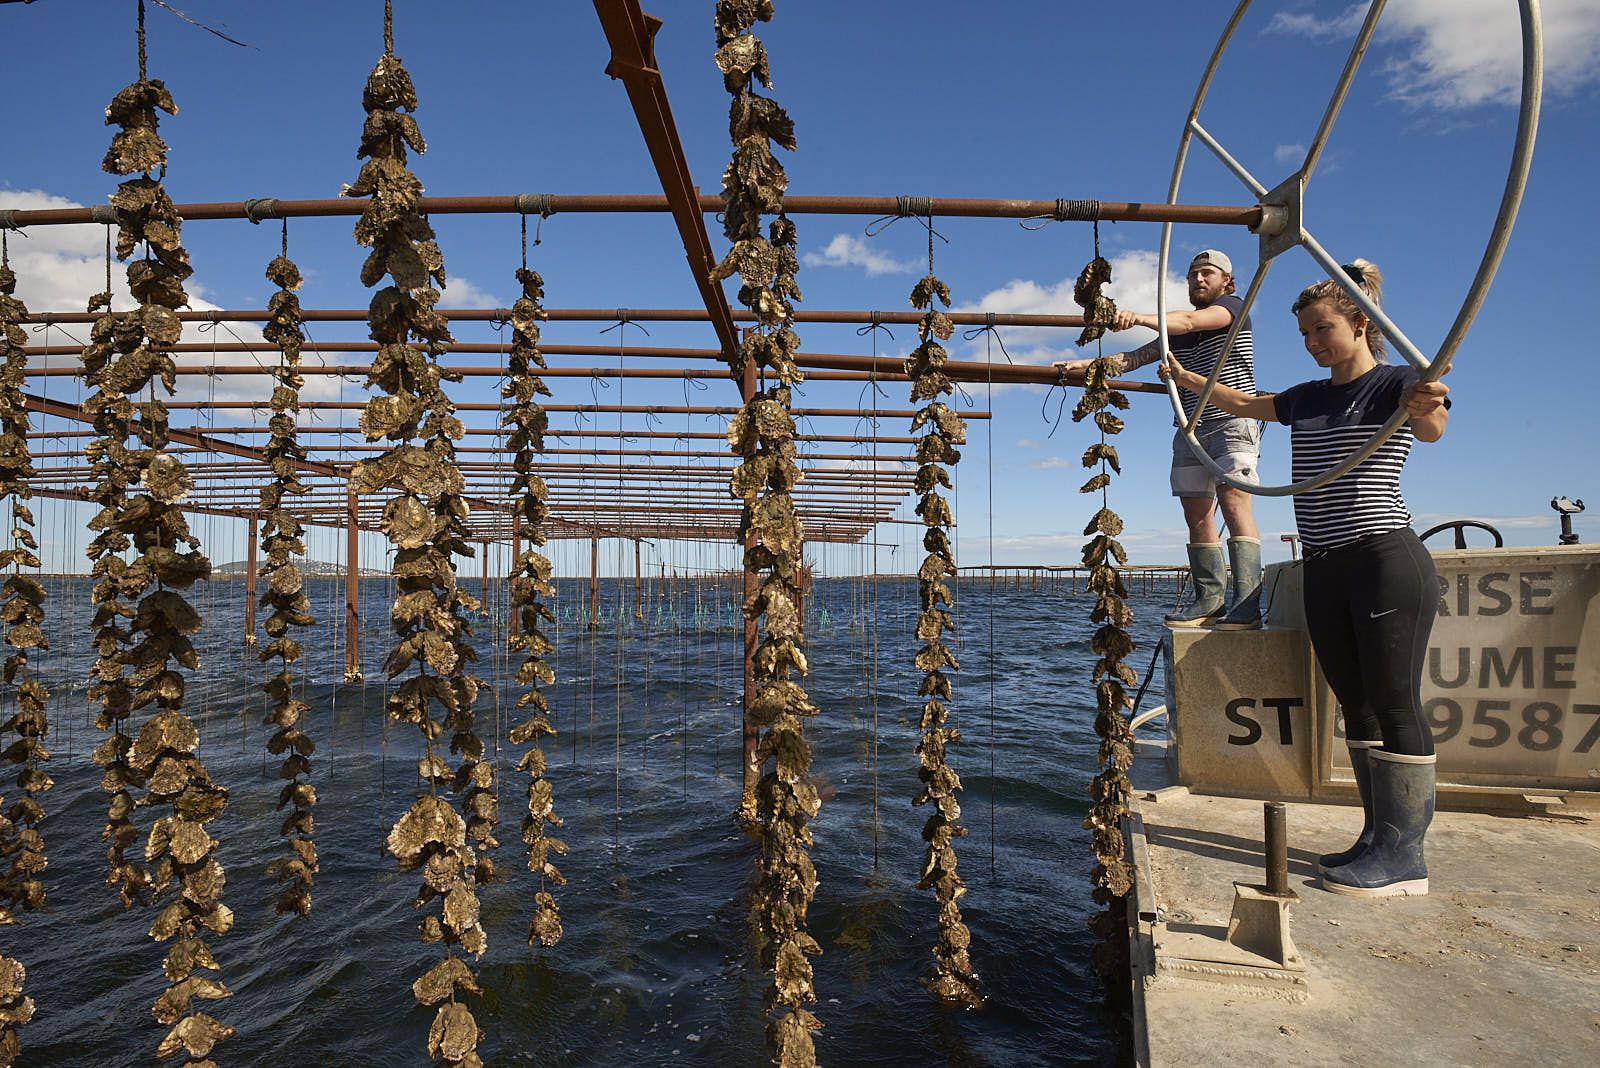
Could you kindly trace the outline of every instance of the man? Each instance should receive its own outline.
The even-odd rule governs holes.
[[[1173,495],[1180,498],[1188,531],[1187,549],[1196,596],[1190,609],[1166,615],[1168,625],[1186,627],[1213,626],[1227,630],[1259,629],[1260,542],[1252,511],[1252,495],[1214,480],[1209,470],[1195,457],[1180,427],[1174,438],[1170,483]],[[1243,312],[1243,299],[1236,295],[1232,264],[1224,253],[1209,248],[1195,255],[1186,274],[1191,311],[1170,311],[1166,320],[1171,352],[1183,367],[1209,378],[1234,321]],[[1256,421],[1233,417],[1208,404],[1196,427],[1196,437],[1209,455],[1226,472],[1252,484],[1258,480],[1260,426]],[[1255,394],[1251,324],[1246,316],[1217,381],[1246,393]],[[1111,356],[1123,374],[1161,359],[1159,336],[1140,348]],[[1234,608],[1224,616],[1225,563],[1216,525],[1218,507],[1229,532],[1227,545],[1233,573]],[[1118,332],[1140,326],[1158,330],[1158,316],[1119,310],[1113,326]],[[1082,373],[1091,361],[1077,360],[1056,363],[1062,371]],[[1185,416],[1192,416],[1198,398],[1180,390]]]

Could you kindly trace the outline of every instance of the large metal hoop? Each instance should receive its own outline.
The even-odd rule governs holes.
[[[1198,442],[1196,428],[1244,320],[1249,313],[1273,259],[1290,248],[1303,245],[1331,279],[1343,289],[1419,372],[1421,381],[1433,382],[1443,375],[1476,316],[1501,261],[1523,195],[1537,131],[1542,92],[1542,28],[1539,0],[1517,0],[1522,32],[1522,79],[1518,123],[1506,183],[1488,245],[1460,310],[1433,360],[1429,360],[1341,269],[1338,261],[1304,228],[1302,210],[1304,192],[1387,2],[1373,0],[1300,170],[1269,191],[1199,124],[1199,113],[1221,59],[1251,0],[1241,0],[1227,23],[1199,83],[1181,135],[1167,202],[1176,205],[1191,138],[1197,138],[1251,191],[1262,208],[1259,261],[1240,314],[1231,325],[1222,353],[1197,399],[1194,417],[1185,416],[1176,383],[1167,381],[1169,399],[1189,448],[1217,482],[1260,496],[1289,496],[1323,486],[1347,473],[1377,450],[1409,418],[1402,407],[1358,450],[1338,465],[1300,482],[1275,487],[1250,484],[1223,470]],[[1158,338],[1163,360],[1171,353],[1167,325],[1167,273],[1172,223],[1163,223],[1158,258],[1157,291]]]

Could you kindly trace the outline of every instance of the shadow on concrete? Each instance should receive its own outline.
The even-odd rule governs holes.
[[[1252,869],[1251,881],[1257,881],[1265,867],[1264,845],[1260,841],[1238,836],[1190,828],[1171,828],[1147,823],[1146,832],[1152,844],[1225,862],[1246,866]],[[1315,859],[1321,854],[1291,847],[1288,851],[1288,868],[1291,873],[1305,876],[1313,880],[1320,878]]]

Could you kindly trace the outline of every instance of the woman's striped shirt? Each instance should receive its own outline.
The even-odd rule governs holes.
[[[1379,365],[1351,382],[1335,386],[1329,379],[1302,383],[1274,396],[1277,421],[1291,425],[1292,479],[1297,482],[1316,476],[1339,463],[1359,449],[1396,411],[1405,392],[1418,380],[1417,372],[1408,366]],[[1295,513],[1302,544],[1308,550],[1336,548],[1361,538],[1408,527],[1412,518],[1401,494],[1399,478],[1415,438],[1408,424],[1404,424],[1372,454],[1343,476],[1326,485],[1294,496]]]
[[[1195,331],[1169,337],[1170,350],[1181,366],[1208,379],[1222,353],[1232,322],[1228,326],[1218,330]],[[1258,392],[1253,373],[1253,338],[1250,318],[1246,315],[1218,378],[1218,383],[1253,396]],[[1210,427],[1235,417],[1208,403],[1198,423],[1198,427]],[[1213,305],[1226,308],[1235,319],[1243,312],[1243,299],[1235,294],[1227,294],[1215,301]],[[1179,395],[1186,418],[1193,415],[1197,396],[1181,389]]]

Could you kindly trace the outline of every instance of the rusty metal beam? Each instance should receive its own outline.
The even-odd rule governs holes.
[[[711,317],[706,309],[575,308],[571,309],[545,309],[548,322],[614,322],[625,314],[630,322],[707,322]],[[1012,327],[1080,328],[1085,324],[1082,315],[968,312],[946,311],[947,317],[956,325]],[[915,325],[925,313],[913,311],[867,311],[812,309],[794,309],[794,322],[845,325]],[[180,320],[186,322],[265,322],[269,316],[265,309],[221,309],[200,311],[177,311]],[[437,311],[452,322],[504,323],[510,319],[510,309],[444,308]],[[94,323],[102,314],[74,311],[46,311],[24,317],[24,323],[69,325]],[[366,322],[368,309],[301,309],[300,316],[304,322]],[[755,314],[740,308],[730,311],[734,323],[755,323]]]
[[[795,362],[819,380],[859,381],[874,377],[886,381],[906,381],[902,358],[819,353],[796,353]],[[1043,385],[1083,385],[1082,374],[1064,376],[1052,366],[974,361],[949,361],[940,367],[952,380],[968,383],[992,382]],[[723,372],[677,368],[572,367],[541,370],[541,376],[557,378],[722,378]],[[550,355],[615,356],[624,355],[639,358],[721,358],[717,349],[642,347],[608,350],[602,346],[547,346],[541,350]],[[203,354],[268,351],[271,346],[231,343],[222,344],[182,343],[169,346],[170,352]],[[270,368],[247,365],[193,365],[179,366],[179,375],[267,375]],[[368,365],[308,365],[301,368],[301,374],[359,377],[371,371]],[[1124,392],[1166,394],[1165,387],[1157,383],[1116,379],[1108,384]],[[335,342],[307,348],[327,352],[373,352],[378,346],[370,342]],[[30,377],[74,377],[80,373],[78,367],[36,367],[25,372]],[[74,355],[82,350],[71,346],[34,346],[24,349],[31,356]],[[450,367],[453,372],[472,377],[503,377],[503,367]],[[449,347],[452,351],[501,353],[504,347],[494,345],[457,344]],[[551,404],[546,410],[562,410]]]
[[[874,441],[883,444],[914,444],[918,439],[912,436],[880,435],[825,435],[796,432],[796,442],[825,442],[867,445]],[[623,435],[628,439],[654,439],[726,441],[726,433],[714,431],[667,431],[639,430],[628,428]],[[600,428],[549,429],[545,436],[559,439],[588,437],[613,438],[617,436],[617,430]],[[265,426],[224,425],[201,428],[184,428],[187,432],[212,434],[255,435],[269,434]],[[315,435],[361,436],[360,430],[352,426],[299,426],[296,436]],[[91,430],[77,431],[53,429],[32,431],[27,436],[31,439],[65,439],[95,437],[97,432]],[[504,437],[506,432],[497,428],[467,427],[464,432],[470,436]],[[327,448],[347,448],[352,452],[366,446],[327,446]],[[587,454],[595,450],[576,449],[564,451]],[[727,453],[718,451],[717,456],[726,457]],[[861,460],[867,456],[848,457]]]
[[[637,0],[595,0],[595,8],[613,54],[604,72],[623,83],[663,189],[667,205],[680,234],[689,267],[727,362],[734,363],[739,347],[738,333],[722,286],[709,275],[716,262],[706,229],[698,190],[693,182],[654,53],[654,38],[662,24],[660,19],[643,13]]]
[[[735,415],[741,408],[722,406],[643,405],[581,405],[547,404],[543,408],[548,412],[599,414],[614,414],[618,413],[660,415]],[[791,410],[795,417],[828,417],[910,419],[917,414],[911,410],[886,410],[809,408]],[[267,407],[267,401],[166,401],[166,407],[171,410],[253,410]],[[299,406],[302,411],[360,411],[366,408],[366,402],[302,401]],[[48,403],[57,407],[44,413],[89,422],[87,416],[74,406],[44,401],[29,395],[29,402]],[[454,406],[457,412],[502,411],[503,405],[494,403],[457,402]],[[960,412],[964,419],[988,419],[992,414],[987,411],[972,410]],[[232,448],[217,450],[225,452],[251,448],[234,443],[222,442]],[[625,437],[633,431],[623,430]],[[192,440],[181,444],[196,444]],[[212,440],[208,435],[197,435]]]
[[[257,198],[241,201],[175,204],[177,214],[187,221],[360,216],[368,206],[366,198],[302,199]],[[1093,201],[1099,221],[1173,222],[1257,227],[1263,214],[1260,205],[1205,205],[1140,202]],[[1056,213],[1057,199],[930,198],[927,204],[934,217],[1021,218],[1051,217]],[[546,203],[550,213],[659,213],[673,210],[665,196],[646,194],[550,194]],[[895,196],[787,195],[783,201],[786,214],[893,216],[899,214],[902,200]],[[426,215],[475,214],[527,215],[535,211],[528,194],[419,197],[416,210]],[[115,223],[115,217],[108,204],[86,207],[14,210],[10,223],[19,230],[35,226]],[[701,214],[719,214],[724,206],[721,196],[701,194],[696,199]],[[536,196],[544,204],[546,194]]]
[[[168,428],[168,440],[222,454],[239,456],[265,463],[268,459],[263,449],[219,438],[204,433]],[[24,393],[24,405],[28,411],[63,419],[91,422],[91,417],[78,406]],[[334,465],[308,460],[294,460],[292,465],[299,471],[331,477],[341,477]]]

